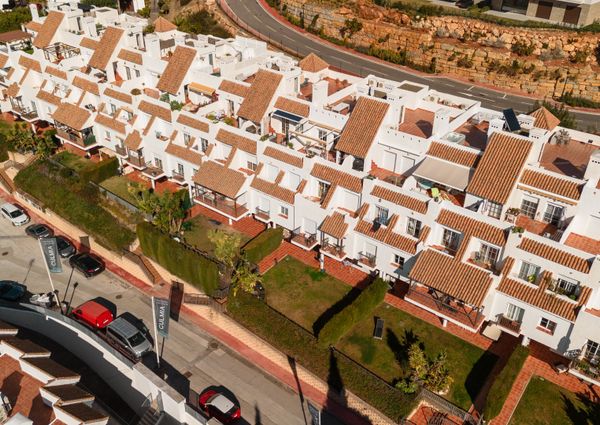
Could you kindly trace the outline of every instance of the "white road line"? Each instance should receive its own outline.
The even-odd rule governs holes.
[[[468,93],[462,92],[458,92],[458,94],[464,95],[470,97],[474,97],[475,95]]]
[[[470,86],[467,90],[467,91],[471,91],[475,86]]]

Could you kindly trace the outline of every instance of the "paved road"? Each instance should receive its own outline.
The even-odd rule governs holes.
[[[482,88],[466,83],[458,82],[448,78],[431,77],[416,75],[393,65],[382,64],[317,41],[283,24],[266,12],[256,0],[226,0],[230,7],[243,22],[264,35],[296,51],[301,58],[312,52],[322,57],[333,66],[363,76],[370,74],[397,81],[408,80],[425,84],[436,90],[480,101],[484,107],[497,110],[512,108],[518,112],[529,112],[532,108],[534,101],[525,97],[502,93],[493,90]],[[574,112],[580,127],[584,131],[590,126],[597,126],[600,121],[599,115],[582,112]]]
[[[190,388],[198,392],[212,385],[222,386],[233,392],[241,404],[242,412],[247,424],[280,425],[306,425],[298,395],[250,365],[212,338],[184,319],[180,319],[179,323],[171,322],[169,339],[164,347],[163,358],[183,374],[189,375]],[[25,235],[24,228],[12,227],[5,218],[0,218],[0,279],[9,279],[25,283],[31,292],[46,292],[51,290],[37,241]],[[129,311],[144,320],[147,325],[152,323],[150,300],[147,296],[112,273],[107,271],[90,280],[75,272],[72,279],[80,283],[74,295],[73,306],[86,300],[101,296],[116,304],[119,313]],[[71,270],[64,261],[63,273],[53,275],[56,288],[60,291],[60,298],[64,293]],[[325,424],[340,425],[337,421],[328,416]]]

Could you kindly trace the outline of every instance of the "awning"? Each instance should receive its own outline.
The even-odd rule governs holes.
[[[293,114],[280,110],[276,110],[271,116],[276,117],[287,120],[295,124],[297,124],[301,122],[304,118],[300,116]]]
[[[455,164],[433,157],[426,157],[419,165],[413,174],[418,177],[438,183],[461,191],[465,190],[473,171],[470,168]]]
[[[208,86],[207,86],[197,83],[191,82],[188,87],[191,91],[209,96],[212,96],[215,92],[216,90]]]

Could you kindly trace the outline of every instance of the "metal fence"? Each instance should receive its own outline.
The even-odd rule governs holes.
[[[441,396],[430,391],[425,388],[422,388],[419,394],[419,398],[423,401],[431,405],[438,410],[456,417],[462,420],[464,424],[473,425],[480,425],[483,421],[483,417],[476,418],[468,412],[452,403]]]

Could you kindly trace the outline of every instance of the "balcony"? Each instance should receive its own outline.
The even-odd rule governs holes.
[[[146,168],[146,164],[145,160],[143,156],[136,157],[129,154],[125,160],[127,162],[132,166],[141,170]]]
[[[38,119],[38,114],[37,110],[23,107],[22,105],[18,104],[13,104],[12,107],[13,111],[19,115],[20,117],[26,121],[34,121]]]
[[[258,207],[255,210],[255,216],[258,220],[262,221],[267,222],[270,220],[270,211],[264,210]]]
[[[246,208],[246,204],[240,205],[234,200],[228,198],[222,199],[216,197],[220,195],[215,195],[204,193],[200,193],[195,196],[194,200],[199,203],[221,212],[230,217],[237,219],[248,212],[248,209]]]
[[[370,253],[360,252],[359,255],[358,262],[370,268],[374,268],[376,264],[376,255]]]
[[[497,325],[502,328],[506,330],[510,333],[514,334],[518,336],[520,333],[521,322],[511,319],[503,315],[500,315],[497,320]]]
[[[574,285],[566,289],[558,285],[558,280],[552,279],[548,282],[547,290],[559,295],[566,297],[570,300],[576,302],[579,298],[580,293],[581,289],[579,285]]]
[[[584,357],[580,359],[573,359],[570,364],[569,373],[579,378],[596,385],[600,385],[600,369],[599,365],[600,361],[600,357],[594,356],[590,358]]]
[[[310,250],[316,246],[317,242],[317,233],[302,232],[300,228],[293,231],[291,241],[294,244],[306,250]]]
[[[66,129],[57,128],[57,132],[56,135],[63,140],[75,145],[86,150],[91,148],[96,145],[96,140],[94,135],[90,133],[91,134],[84,135],[78,132],[73,132],[65,130]]]
[[[326,241],[324,241],[321,246],[320,251],[339,260],[343,260],[346,256],[346,254],[344,251],[344,247],[341,245],[332,244]]]
[[[152,180],[156,180],[161,178],[165,176],[165,173],[163,169],[159,167],[148,165],[142,170],[142,174]]]
[[[115,151],[119,156],[123,157],[127,157],[128,155],[127,148],[124,146],[116,145],[115,150]]]
[[[173,170],[171,174],[171,179],[177,183],[181,185],[185,185],[186,183],[185,177],[184,177],[183,173]]]
[[[477,266],[493,272],[494,274],[498,274],[498,271],[496,267],[496,261],[484,258],[479,251],[475,251],[471,253],[468,261],[473,264]]]

